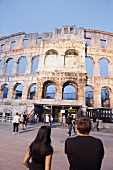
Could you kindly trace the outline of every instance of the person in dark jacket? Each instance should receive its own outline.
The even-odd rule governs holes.
[[[104,155],[104,149],[102,141],[100,139],[90,136],[89,134],[91,130],[91,122],[89,118],[87,117],[82,117],[77,120],[77,136],[75,137],[66,139],[65,144],[65,154],[67,154],[67,156],[70,166],[69,170],[99,170],[101,169],[101,165]]]
[[[53,152],[53,147],[51,145],[51,140],[50,136],[51,134],[51,130],[50,126],[42,126],[39,130],[37,135],[35,139],[31,144],[29,147],[29,148],[23,161],[23,164],[28,168],[30,169],[28,170],[50,170],[51,168],[51,164]],[[31,158],[31,162],[30,160]]]

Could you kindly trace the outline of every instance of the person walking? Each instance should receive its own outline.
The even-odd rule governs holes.
[[[99,119],[97,117],[96,122],[96,128],[99,133]]]
[[[75,129],[76,121],[74,117],[73,116],[72,114],[72,127],[74,134],[76,132]]]
[[[51,114],[49,116],[50,127],[52,128],[53,122],[53,118]]]
[[[23,118],[23,129],[24,131],[27,127],[27,120],[28,122],[27,117],[27,115],[24,111]]]
[[[12,121],[13,125],[13,133],[14,135],[18,134],[18,130],[19,126],[20,116],[18,115],[18,111],[15,116],[14,116]]]
[[[53,147],[51,145],[51,137],[50,139],[51,134],[51,130],[50,126],[42,126],[39,130],[37,135],[35,139],[31,144],[29,147],[29,148],[24,158],[23,163],[28,169],[29,167],[29,170],[50,170],[51,168],[51,164],[53,152]],[[30,160],[31,158],[31,162]]]
[[[65,126],[66,124],[66,117],[67,116],[63,115],[62,120],[62,126]]]
[[[65,154],[67,154],[67,156],[70,166],[70,170],[99,170],[101,169],[101,165],[104,155],[104,149],[102,141],[100,139],[90,136],[89,134],[91,130],[91,122],[89,118],[87,117],[82,117],[77,120],[77,136],[75,137],[66,139],[65,144]]]
[[[66,118],[66,123],[68,126],[69,131],[68,132],[68,136],[71,136],[72,126],[72,119],[71,115],[67,115],[69,116]]]

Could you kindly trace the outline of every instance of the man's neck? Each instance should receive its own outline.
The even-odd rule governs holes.
[[[77,135],[80,136],[89,136],[89,134],[83,134],[77,131]]]

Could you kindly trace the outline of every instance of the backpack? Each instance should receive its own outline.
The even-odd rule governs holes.
[[[66,124],[71,124],[71,118],[69,117],[67,117],[66,122]]]

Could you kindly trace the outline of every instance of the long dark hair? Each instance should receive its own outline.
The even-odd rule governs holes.
[[[47,148],[47,146],[48,146],[51,144],[51,140],[50,136],[51,134],[51,130],[50,126],[42,126],[39,130],[37,135],[34,141],[31,143],[30,148],[31,153],[32,157],[32,158],[36,159],[40,156],[44,156],[45,152]]]

